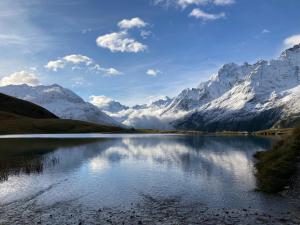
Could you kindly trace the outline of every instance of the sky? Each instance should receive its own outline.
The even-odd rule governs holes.
[[[88,101],[91,96],[105,96],[129,105],[142,104],[166,95],[173,97],[185,88],[197,87],[199,83],[206,80],[220,68],[223,64],[233,62],[241,64],[245,62],[253,63],[260,59],[270,59],[278,57],[282,50],[300,42],[300,0],[130,0],[0,0],[0,85],[17,84],[26,83],[32,85],[42,84],[47,85],[55,83],[70,89]]]

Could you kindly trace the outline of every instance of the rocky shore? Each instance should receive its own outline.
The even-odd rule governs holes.
[[[176,224],[181,225],[191,224],[212,225],[222,224],[223,225],[257,225],[261,224],[266,225],[300,225],[300,214],[295,212],[267,213],[250,208],[238,209],[214,208],[209,208],[198,203],[185,203],[179,198],[155,198],[144,194],[142,203],[136,205],[132,204],[131,207],[125,209],[119,208],[106,208],[92,209],[76,204],[76,200],[65,202],[61,202],[51,206],[44,207],[37,204],[35,197],[11,203],[0,207],[0,225],[25,224],[47,224],[56,225],[69,224],[80,225],[89,224],[110,225],[112,224],[117,225],[121,224],[128,225],[156,224],[165,225],[172,225]]]

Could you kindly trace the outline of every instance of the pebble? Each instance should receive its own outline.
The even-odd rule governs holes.
[[[61,204],[51,208],[42,209],[32,203],[31,205],[27,204],[21,204],[17,202],[13,204],[5,206],[5,208],[0,210],[0,216],[1,220],[0,224],[9,224],[13,225],[26,224],[45,224],[43,219],[51,218],[51,221],[47,221],[52,225],[71,224],[76,224],[80,225],[87,224],[101,224],[148,225],[152,224],[169,225],[184,225],[188,224],[215,225],[236,225],[257,225],[261,224],[266,225],[280,225],[284,224],[293,225],[299,225],[299,219],[291,212],[285,213],[277,217],[273,217],[272,214],[268,214],[254,209],[243,209],[209,208],[202,205],[192,204],[184,204],[178,200],[163,199],[145,200],[145,204],[132,205],[132,209],[100,208],[95,210],[74,205]],[[39,222],[41,217],[43,222]]]

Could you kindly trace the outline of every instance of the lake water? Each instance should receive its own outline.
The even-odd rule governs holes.
[[[146,195],[155,198],[180,198],[182,202],[196,202],[214,208],[253,208],[264,211],[290,210],[288,203],[279,196],[267,195],[255,191],[255,184],[253,154],[257,151],[268,149],[271,144],[271,139],[251,137],[207,137],[176,135],[109,135],[98,138],[82,139],[63,136],[59,139],[54,138],[50,139],[42,138],[20,139],[15,137],[8,139],[0,139],[0,208],[20,201],[19,207],[33,198],[36,205],[42,207],[48,207],[64,202],[96,210],[105,207],[116,207],[125,209],[142,204]]]

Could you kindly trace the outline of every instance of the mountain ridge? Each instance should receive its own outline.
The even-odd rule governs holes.
[[[57,84],[47,86],[45,85],[31,86],[24,84],[20,85],[12,85],[4,86],[0,87],[0,92],[25,100],[32,102],[44,108],[57,115],[63,119],[71,119],[78,120],[95,123],[107,125],[120,126],[124,126],[120,123],[119,123],[110,117],[95,106],[88,102],[86,102],[80,97],[70,90],[63,87]]]
[[[165,104],[159,106],[150,104],[132,108],[116,113],[106,112],[111,116],[129,126],[134,126],[140,128],[165,129],[187,129],[209,131],[220,131],[224,130],[243,131],[255,131],[261,129],[267,129],[273,126],[293,126],[300,118],[300,84],[300,44],[281,52],[283,53],[276,59],[270,60],[260,60],[252,64],[246,63],[239,65],[235,63],[229,63],[222,66],[216,74],[212,75],[209,80],[201,83],[196,88],[187,88],[180,92],[176,97],[172,98]],[[259,125],[252,125],[256,123]]]
[[[300,44],[282,52],[278,59],[268,60],[260,60],[252,64],[246,63],[239,65],[235,63],[229,63],[224,65],[207,81],[200,83],[197,87],[185,89],[173,98],[165,97],[151,103],[129,107],[114,100],[104,101],[105,105],[97,104],[93,105],[87,102],[71,91],[56,84],[48,86],[41,85],[34,87],[26,85],[20,85],[0,87],[0,91],[35,103],[42,106],[62,118],[69,119],[74,119],[112,125],[132,127],[144,129],[162,129],[195,130],[212,132],[225,130],[238,131],[254,131],[268,129],[272,127],[279,127],[294,126],[300,119]]]

